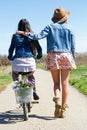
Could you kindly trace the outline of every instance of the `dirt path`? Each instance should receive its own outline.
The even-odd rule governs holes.
[[[87,97],[79,93],[77,90],[70,86],[69,88],[70,92],[69,97],[69,105],[68,114],[66,118],[62,119],[58,118],[59,119],[55,119],[53,114],[54,112],[54,104],[52,100],[53,96],[53,85],[50,73],[49,72],[38,69],[35,74],[36,80],[37,90],[40,97],[40,99],[39,104],[34,104],[30,114],[29,120],[27,121],[23,121],[22,109],[18,109],[19,105],[17,104],[16,104],[14,92],[10,86],[10,85],[8,86],[6,90],[3,91],[0,95],[0,130],[87,130]]]

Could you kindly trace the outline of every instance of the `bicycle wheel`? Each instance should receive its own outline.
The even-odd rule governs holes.
[[[23,103],[23,109],[24,117],[24,121],[28,120],[28,110],[27,103]]]

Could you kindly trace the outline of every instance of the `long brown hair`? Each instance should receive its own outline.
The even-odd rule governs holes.
[[[21,31],[29,32],[33,33],[33,32],[29,23],[26,19],[21,19],[18,24],[18,30]]]

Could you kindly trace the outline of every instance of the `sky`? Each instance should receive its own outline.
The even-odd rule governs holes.
[[[82,52],[80,53],[87,52],[87,0],[0,0],[0,55],[8,55],[8,51],[11,41],[12,35],[16,32],[18,25],[18,21],[19,23],[20,19],[25,18],[28,20],[32,28],[35,33],[39,33],[45,26],[51,23],[52,23],[51,19],[53,15],[54,9],[57,7],[62,7],[66,10],[70,11],[70,16],[68,20],[68,22],[71,26],[75,35],[76,43],[76,51],[77,53]],[[44,55],[46,52],[46,39],[43,39],[39,41],[42,47]]]

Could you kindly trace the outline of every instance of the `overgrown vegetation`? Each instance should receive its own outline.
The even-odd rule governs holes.
[[[76,57],[76,59],[77,69],[72,71],[71,70],[70,79],[70,84],[74,86],[76,88],[82,93],[86,95],[87,95],[87,53],[78,53]],[[8,59],[6,55],[5,56],[1,56],[0,54],[0,89],[3,89],[7,84],[11,82],[12,78],[11,80],[11,63]],[[36,61],[37,63],[37,67],[43,69],[45,69],[45,61],[46,55],[42,55],[44,56],[40,59],[42,60],[38,60]]]
[[[76,64],[79,65],[84,65],[82,66],[87,65],[87,52],[83,53],[77,53],[76,60]]]
[[[6,55],[0,55],[0,66],[6,66],[11,64],[11,63],[10,59],[9,61]]]

